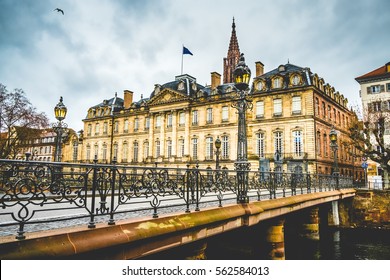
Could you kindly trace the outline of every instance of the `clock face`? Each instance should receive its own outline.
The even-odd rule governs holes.
[[[257,84],[257,88],[258,90],[262,90],[263,88],[263,82],[258,82]]]

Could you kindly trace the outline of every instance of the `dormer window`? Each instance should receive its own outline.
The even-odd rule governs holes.
[[[261,91],[262,90],[264,89],[264,83],[261,81],[259,81],[256,85],[257,90]]]
[[[293,85],[295,86],[299,85],[300,81],[300,77],[298,75],[294,75],[292,78],[292,80],[291,80]]]
[[[274,79],[273,82],[273,88],[281,88],[281,78],[278,77]]]
[[[184,81],[180,81],[178,85],[178,90],[184,90]]]
[[[279,73],[280,72],[284,72],[286,70],[284,65],[280,65],[278,68]]]

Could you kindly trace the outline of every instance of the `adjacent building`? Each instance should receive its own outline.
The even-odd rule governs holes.
[[[376,116],[381,115],[387,115],[385,125],[384,141],[386,145],[390,145],[390,126],[389,122],[390,102],[390,62],[374,70],[355,78],[355,79],[360,85],[360,95],[362,103],[364,121],[375,122]],[[377,163],[369,161],[368,170],[368,176],[370,181],[374,181],[384,177],[388,178],[388,174],[383,174],[385,173],[382,167]],[[373,135],[372,134],[370,141],[377,150],[381,152],[381,148]]]
[[[218,137],[221,141],[220,156],[220,167],[233,169],[237,150],[237,118],[236,109],[231,106],[236,94],[232,78],[232,74],[240,55],[234,19],[227,57],[223,61],[223,84],[220,73],[212,72],[210,85],[202,86],[195,78],[187,74],[176,76],[174,80],[161,85],[157,84],[149,97],[134,101],[132,91],[124,90],[123,98],[116,95],[90,108],[84,120],[84,131],[78,160],[89,162],[96,158],[100,162],[109,163],[114,158],[121,164],[149,165],[158,162],[159,166],[184,167],[188,164],[199,164],[201,168],[215,168],[215,142]],[[348,108],[348,100],[308,67],[302,67],[289,63],[281,65],[270,71],[265,71],[262,62],[255,62],[255,75],[250,93],[253,109],[247,112],[248,138],[248,158],[251,163],[251,169],[271,170],[276,169],[295,172],[305,171],[331,174],[334,161],[333,154],[330,148],[329,133],[333,126],[338,130],[338,155],[340,174],[357,177],[362,176],[362,171],[359,167],[358,155],[354,155],[348,143],[347,127],[356,115]]]

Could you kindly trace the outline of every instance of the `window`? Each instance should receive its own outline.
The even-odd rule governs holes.
[[[316,151],[317,155],[321,155],[321,136],[320,131],[317,131],[316,147]]]
[[[378,102],[372,102],[371,105],[371,110],[375,112],[377,112],[381,111],[381,103],[380,101]]]
[[[198,112],[199,111],[195,110],[193,111],[192,112],[192,124],[194,125],[198,125]]]
[[[108,124],[109,123],[105,122],[103,124],[103,135],[107,135],[108,131]]]
[[[155,156],[156,158],[160,157],[160,140],[156,140],[155,143]]]
[[[97,160],[98,156],[98,144],[95,144],[94,147],[94,158],[96,158]]]
[[[265,134],[263,133],[257,133],[256,136],[256,150],[257,154],[260,158],[264,158],[265,154]]]
[[[327,141],[328,137],[327,139],[327,134],[324,134],[323,137],[323,148],[324,156],[326,156],[327,158],[328,154],[328,146]]]
[[[390,92],[390,83],[387,83],[386,86],[386,91],[389,92]]]
[[[168,158],[172,157],[172,140],[167,140],[167,156]]]
[[[282,154],[283,152],[283,132],[277,131],[278,132],[274,132],[274,145],[275,153],[278,152]]]
[[[256,118],[260,118],[264,117],[264,101],[257,101],[256,104]]]
[[[149,142],[145,141],[147,142],[144,142],[143,147],[144,156],[144,160],[146,160],[149,156]]]
[[[139,146],[137,141],[136,140],[133,144],[133,162],[138,162],[138,156],[139,150]]]
[[[118,133],[119,129],[119,121],[115,121],[114,124],[114,133]]]
[[[227,106],[223,106],[222,109],[222,122],[227,122],[228,120],[228,108]]]
[[[193,158],[195,161],[198,157],[198,140],[197,138],[193,138],[192,141],[192,152]]]
[[[180,112],[179,115],[179,126],[185,126],[185,112]]]
[[[118,144],[116,143],[114,143],[113,148],[113,159],[119,160],[118,159]]]
[[[157,116],[156,117],[156,121],[155,128],[160,128],[161,126],[161,116],[159,115]]]
[[[168,114],[167,117],[167,127],[170,128],[172,127],[172,114]]]
[[[135,118],[134,123],[134,130],[136,133],[139,129],[139,118]]]
[[[302,147],[303,149],[302,140],[302,132],[299,130],[293,132],[293,142],[294,140],[293,147],[294,151],[294,156],[298,157],[302,157],[303,155]]]
[[[213,138],[211,137],[206,137],[206,160],[212,160],[213,156]]]
[[[183,157],[184,155],[184,139],[179,139],[178,144],[178,157]]]
[[[209,125],[210,124],[213,122],[213,113],[212,108],[207,108],[206,117],[206,121]]]
[[[301,112],[301,97],[299,96],[294,96],[292,99],[292,113],[295,114],[300,114]]]
[[[91,148],[89,144],[88,144],[86,148],[86,159],[88,162],[91,158]]]
[[[107,159],[107,147],[106,143],[103,144],[102,157],[103,161],[106,161]]]
[[[273,81],[273,88],[280,88],[281,86],[281,79],[279,78],[275,78]]]
[[[384,85],[372,85],[374,86],[367,87],[367,93],[370,94],[374,94],[382,92],[384,92],[385,88],[384,89]]]
[[[320,111],[319,100],[316,96],[315,101],[315,115],[317,116],[321,113],[319,113]]]
[[[95,128],[95,135],[99,135],[100,130],[100,126],[99,123],[96,123]]]
[[[300,81],[300,77],[298,75],[294,75],[292,79],[292,84],[296,86],[297,85],[298,85]]]
[[[150,119],[151,118],[147,117],[145,119],[145,130],[149,130],[150,126]]]
[[[274,99],[274,116],[281,116],[282,114],[282,99],[278,98],[279,99]]]
[[[123,128],[124,131],[122,132],[127,133],[129,128],[129,123],[128,119],[125,119],[124,122],[124,130]]]
[[[127,142],[124,142],[122,148],[122,158],[123,162],[127,162],[128,149],[128,145]]]
[[[222,141],[221,139],[222,144],[221,146],[222,150],[221,156],[222,154],[222,159],[229,159],[229,137],[225,135],[226,136],[222,136]]]
[[[78,143],[79,142],[75,141],[73,143],[73,160],[74,162],[77,161],[78,149]],[[46,146],[45,149],[46,151]]]

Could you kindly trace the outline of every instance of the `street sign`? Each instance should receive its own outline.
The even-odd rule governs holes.
[[[361,166],[362,168],[366,169],[368,167],[368,163],[367,162],[363,162]]]

